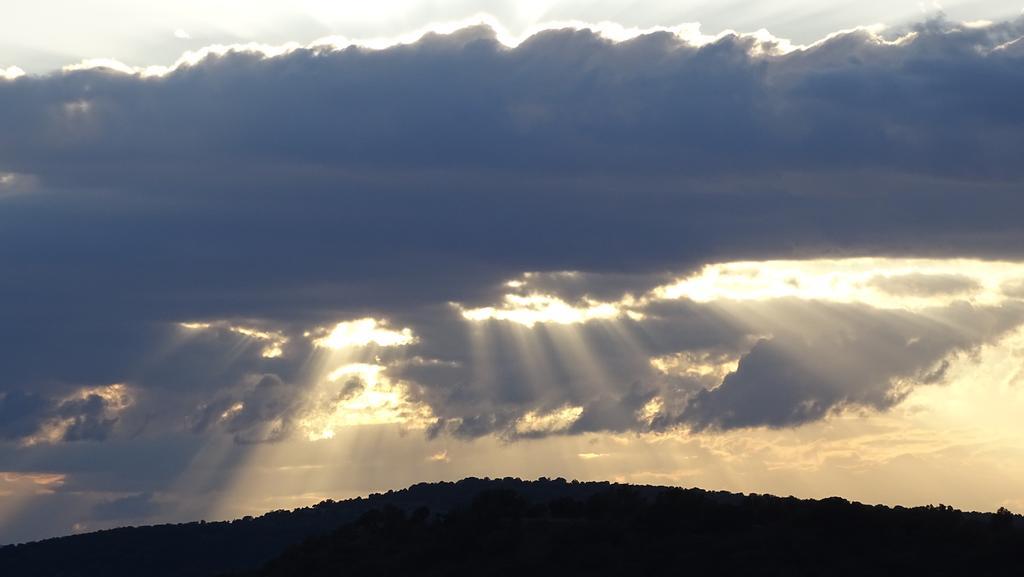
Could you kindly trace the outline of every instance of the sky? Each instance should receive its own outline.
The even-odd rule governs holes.
[[[942,503],[975,510],[1024,509],[1024,231],[1019,216],[1024,210],[1024,16],[1012,2],[909,3],[551,2],[181,2],[38,2],[8,7],[0,29],[0,544],[128,525],[231,518],[462,476],[568,477],[911,505]]]
[[[597,0],[379,0],[372,2],[349,0],[180,0],[173,2],[114,0],[42,0],[31,2],[7,2],[0,24],[0,69],[16,65],[24,71],[41,74],[88,59],[116,59],[133,66],[168,65],[186,52],[215,44],[263,43],[277,45],[295,42],[304,45],[326,38],[341,37],[354,42],[385,44],[439,27],[483,21],[498,25],[512,38],[519,39],[555,23],[608,23],[632,30],[700,23],[703,32],[714,35],[726,30],[753,32],[764,29],[800,44],[809,44],[839,30],[877,24],[900,26],[942,13],[957,21],[1002,20],[1018,16],[1024,8],[1019,0],[945,0],[941,2],[909,0],[835,0],[828,2],[805,0],[740,1],[732,0]]]

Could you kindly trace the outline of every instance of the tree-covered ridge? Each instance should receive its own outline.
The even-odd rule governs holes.
[[[863,505],[836,498],[813,500],[662,487],[507,478],[503,479],[468,479],[454,483],[419,484],[403,490],[340,502],[326,501],[311,507],[233,521],[116,529],[0,549],[0,574],[21,576],[230,575],[249,577],[358,575],[658,575],[679,574],[836,575],[1024,575],[1024,530],[1020,518],[1004,510],[997,513],[965,513],[943,505],[912,508]]]
[[[531,502],[514,489],[492,489],[479,494],[469,506],[436,516],[424,507],[410,513],[394,508],[374,510],[330,535],[308,540],[247,577],[401,575],[447,576],[456,575],[701,575],[1021,575],[1024,571],[1024,534],[1008,511],[987,515],[970,515],[946,506],[912,508],[870,506],[835,498],[814,501],[754,494],[735,499],[695,489],[666,489],[653,495],[630,486],[611,486],[584,499],[561,497],[545,503]]]

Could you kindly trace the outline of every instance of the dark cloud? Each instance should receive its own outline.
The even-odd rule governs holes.
[[[93,336],[98,330],[138,333],[140,321],[165,322],[197,317],[307,319],[354,309],[386,310],[410,304],[472,299],[526,270],[619,272],[685,270],[707,260],[842,252],[938,254],[1011,254],[1018,245],[1020,114],[1015,97],[1024,82],[1017,56],[991,48],[1022,33],[1019,21],[976,30],[939,22],[920,26],[915,41],[886,46],[862,33],[847,34],[789,56],[750,56],[752,40],[730,36],[698,49],[664,33],[615,44],[586,31],[547,31],[509,50],[481,28],[384,50],[300,50],[274,59],[241,52],[210,58],[161,78],[144,79],[96,69],[0,83],[0,171],[29,175],[39,183],[37,192],[6,199],[0,237],[4,267],[3,298],[23,306],[1,311],[11,336],[52,338],[68,324],[96,348],[116,335]]]
[[[734,312],[687,302],[649,304],[646,320],[593,321],[571,334],[557,326],[526,328],[496,322],[477,326],[491,343],[485,372],[470,354],[478,337],[448,303],[499,303],[510,278],[576,303],[642,293],[671,276],[719,260],[858,255],[1022,257],[1021,203],[1024,69],[1015,39],[1024,35],[1024,20],[977,29],[935,20],[906,30],[916,35],[897,44],[855,31],[784,56],[746,37],[727,36],[700,48],[662,32],[615,44],[589,31],[546,30],[515,48],[504,47],[483,27],[386,49],[299,50],[275,58],[233,51],[152,79],[96,69],[0,81],[0,173],[7,176],[0,204],[0,341],[5,342],[3,437],[21,439],[40,417],[71,419],[66,439],[104,438],[116,424],[88,398],[62,408],[52,401],[69,388],[128,382],[139,394],[132,431],[225,430],[241,442],[268,441],[289,433],[318,353],[302,333],[346,319],[375,315],[414,329],[420,341],[385,359],[390,375],[408,381],[413,399],[430,405],[445,429],[469,436],[513,429],[524,413],[582,406],[574,431],[642,428],[635,412],[657,395],[667,406],[662,421],[699,427],[802,422],[847,404],[884,408],[893,401],[891,382],[931,372],[946,354],[980,343],[920,336],[933,349],[858,376],[810,373],[803,359],[829,353],[875,365],[869,351],[787,333],[776,323],[753,323]],[[650,366],[651,357],[692,351],[743,359],[740,369],[717,388],[703,393],[706,377],[662,374]],[[233,325],[278,331],[288,341],[280,358],[264,358],[265,341],[230,330]],[[878,335],[903,338],[920,319],[910,316],[905,328],[852,324],[860,344]],[[780,392],[758,417],[739,398],[762,393],[757,383],[772,383]],[[904,290],[952,292],[948,281],[904,279]],[[185,332],[177,322],[223,320],[208,330]],[[582,343],[592,358],[583,363],[572,343]]]
[[[698,304],[687,300],[657,301],[643,308],[643,319],[594,320],[578,325],[538,324],[529,328],[511,322],[490,320],[470,325],[414,324],[422,340],[408,350],[419,361],[390,365],[389,376],[412,383],[414,398],[430,406],[439,420],[430,433],[472,437],[495,433],[511,438],[594,431],[638,431],[686,426],[692,430],[797,426],[848,408],[886,410],[903,399],[916,386],[942,383],[953,359],[999,339],[1024,321],[1024,310],[1016,303],[980,308],[963,303],[917,311],[873,308],[867,305],[778,299],[763,301]],[[518,431],[528,414],[553,414],[567,407],[578,407],[582,413],[569,426],[556,430]],[[657,413],[644,415],[646,404],[657,401]],[[659,370],[651,360],[676,359]]]
[[[650,358],[655,352],[640,340],[644,327],[626,320],[594,321],[578,326],[567,326],[538,324],[530,328],[510,322],[492,320],[469,324],[449,313],[413,326],[420,338],[419,343],[409,346],[407,353],[415,359],[428,359],[432,362],[398,362],[388,368],[389,377],[412,383],[412,399],[429,405],[441,423],[434,431],[469,437],[498,433],[512,437],[521,436],[514,430],[519,420],[528,412],[549,413],[569,406],[582,407],[584,411],[572,431],[601,430],[624,430],[638,427],[634,412],[656,392]],[[697,333],[702,327],[696,323],[684,330]]]
[[[110,400],[96,394],[89,394],[83,398],[64,401],[59,404],[56,411],[59,418],[69,420],[68,425],[62,436],[63,441],[91,440],[103,440],[108,436],[119,418],[115,416],[107,416]]]
[[[229,393],[201,406],[192,420],[191,431],[201,432],[218,425],[233,436],[236,443],[246,444],[279,441],[291,433],[294,417],[301,404],[302,388],[283,382],[277,374],[257,375],[254,383],[243,386],[241,391]]]
[[[159,513],[161,509],[160,505],[153,500],[153,495],[148,493],[141,493],[99,503],[93,507],[90,518],[99,521],[109,521],[113,520],[124,521],[146,519]]]
[[[0,439],[9,440],[16,440],[28,437],[37,431],[46,417],[51,413],[53,409],[51,401],[39,395],[22,391],[13,391],[5,394],[0,400]]]
[[[881,169],[974,178],[1020,175],[1005,144],[1020,144],[1010,126],[1022,121],[1012,91],[1022,80],[1014,55],[994,47],[1023,34],[1019,21],[976,30],[936,20],[916,27],[917,39],[899,46],[884,45],[862,32],[845,34],[809,50],[782,57],[752,57],[753,39],[730,36],[698,49],[665,32],[615,44],[588,31],[545,31],[512,50],[499,45],[488,28],[470,28],[447,36],[429,35],[417,43],[383,50],[300,50],[275,59],[240,52],[212,58],[159,79],[144,79],[98,70],[6,82],[2,94],[8,130],[0,146],[12,171],[39,175],[49,182],[79,174],[97,185],[131,184],[155,170],[173,177],[169,185],[258,176],[220,173],[211,167],[255,168],[273,159],[278,176],[298,176],[297,167],[308,167],[322,181],[337,182],[331,168],[392,167],[401,171],[475,168],[509,172],[577,173],[584,171],[636,174],[642,171],[731,176],[788,170]]]
[[[77,397],[57,398],[21,391],[11,391],[0,397],[0,440],[26,441],[41,433],[48,433],[47,429],[52,430],[57,439],[63,441],[104,440],[110,435],[119,419],[118,414],[121,401],[89,392]]]
[[[810,306],[786,310],[796,330],[780,331],[773,336],[760,341],[740,359],[737,370],[727,375],[717,388],[699,391],[680,414],[681,421],[698,430],[710,427],[722,429],[757,426],[781,427],[797,425],[820,419],[834,411],[855,406],[883,410],[901,401],[915,385],[940,383],[948,370],[950,355],[971,350],[993,340],[1021,322],[1024,310],[1018,305],[996,308],[976,308],[960,303],[947,310],[926,311],[922,314],[869,310],[856,306]],[[798,322],[799,316],[815,316],[815,323]]]

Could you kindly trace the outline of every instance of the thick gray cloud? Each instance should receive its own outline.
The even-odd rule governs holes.
[[[76,398],[54,398],[35,393],[16,390],[0,395],[0,440],[25,441],[44,432],[48,424],[60,423],[55,433],[60,441],[105,440],[113,430],[119,419],[113,411],[111,399],[91,392]]]
[[[489,28],[472,28],[447,36],[430,35],[415,44],[382,50],[300,50],[275,59],[240,52],[211,58],[162,78],[146,79],[98,70],[5,81],[2,98],[6,131],[0,143],[9,172],[37,174],[50,183],[81,179],[95,185],[133,184],[159,174],[174,178],[164,185],[219,179],[251,183],[266,175],[235,173],[241,166],[295,178],[280,168],[316,168],[304,184],[338,182],[330,167],[364,168],[384,165],[402,170],[483,167],[498,171],[638,173],[653,170],[686,175],[736,175],[787,170],[877,169],[986,179],[1021,175],[1006,144],[1020,143],[1012,127],[1023,119],[1013,93],[1022,81],[1014,51],[995,48],[1024,35],[1020,20],[975,30],[936,20],[916,27],[917,39],[899,46],[881,44],[863,33],[845,34],[805,51],[778,57],[751,56],[754,40],[729,36],[698,49],[665,32],[616,44],[587,31],[546,31],[510,50],[498,44]]]
[[[532,285],[575,302],[642,291],[710,261],[827,255],[1022,256],[1021,205],[1024,67],[1018,48],[1024,21],[1015,20],[980,29],[932,20],[907,30],[916,36],[893,44],[857,31],[784,56],[749,38],[729,36],[699,48],[663,32],[616,44],[587,31],[547,30],[515,48],[502,47],[487,28],[475,28],[384,50],[299,50],[274,58],[238,52],[208,59],[154,79],[94,69],[0,82],[0,340],[5,343],[4,395],[4,438],[22,438],[35,417],[62,409],[35,405],[72,387],[124,382],[139,392],[132,435],[186,420],[194,430],[225,429],[241,442],[271,440],[291,419],[313,350],[300,334],[313,327],[370,314],[414,329],[421,339],[407,353],[440,362],[394,364],[388,372],[413,383],[415,397],[431,406],[447,430],[470,436],[509,429],[524,413],[572,405],[585,408],[574,431],[639,428],[635,411],[656,396],[666,401],[666,421],[699,427],[799,423],[845,404],[888,407],[892,380],[920,376],[949,354],[984,341],[949,337],[903,365],[885,365],[861,378],[811,373],[797,360],[848,349],[737,322],[735,315],[689,303],[652,305],[647,322],[622,321],[639,351],[629,349],[607,325],[590,322],[579,335],[600,361],[600,372],[573,360],[557,327],[534,329],[493,325],[492,373],[468,374],[473,336],[447,303],[492,304],[524,271],[537,271]],[[684,352],[745,357],[740,369],[686,412],[682,407],[707,384],[695,378],[657,374],[649,357]],[[281,331],[292,348],[276,360],[262,357],[263,343],[220,327],[183,337],[178,322],[221,319]],[[759,394],[758,382],[775,382],[784,402],[762,415],[748,414],[739,397]],[[104,438],[114,425],[88,417],[68,430],[67,438]],[[908,336],[884,323],[854,328],[862,335]],[[538,338],[532,366],[525,365],[515,347]],[[63,409],[68,415],[96,414],[86,401]],[[221,415],[240,401],[246,408],[222,420]],[[869,362],[855,347],[849,358]]]
[[[776,327],[774,335],[760,341],[740,359],[737,370],[724,378],[719,387],[698,392],[681,413],[680,420],[695,429],[764,426],[777,427],[792,426],[819,419],[836,410],[852,407],[887,409],[902,400],[915,385],[942,382],[952,354],[967,352],[994,339],[1020,323],[1024,310],[1017,304],[996,308],[976,308],[961,302],[945,310],[930,310],[917,315],[903,312],[864,310],[860,306],[823,305],[783,307],[793,328]],[[810,316],[817,317],[814,323],[800,322]]]
[[[0,400],[0,438],[7,440],[16,440],[26,438],[37,432],[46,416],[53,411],[52,402],[39,395],[20,391],[6,393]]]
[[[444,323],[416,325],[424,339],[409,352],[435,362],[397,363],[388,373],[416,384],[417,397],[432,407],[440,420],[431,432],[471,437],[495,433],[512,438],[548,434],[553,431],[517,431],[525,414],[549,414],[569,405],[583,410],[577,420],[561,432],[662,430],[676,426],[694,430],[798,426],[847,408],[888,409],[900,401],[916,386],[942,383],[952,359],[995,341],[1024,322],[1024,309],[1016,302],[984,308],[958,301],[946,307],[912,311],[876,308],[865,305],[777,299],[759,302],[698,304],[685,300],[656,302],[644,308],[645,319],[596,320],[572,327],[540,324],[530,328],[502,321],[488,321],[471,328],[444,327]],[[664,371],[656,369],[651,360],[678,357],[680,362]],[[643,415],[643,407],[654,399],[661,404],[656,414]],[[709,363],[725,367],[736,361],[738,367],[708,374]]]
[[[120,520],[118,521],[146,519],[155,515],[160,512],[160,505],[153,500],[153,495],[148,493],[141,493],[98,503],[93,509],[90,518],[100,521]]]
[[[300,390],[296,386],[284,383],[277,375],[268,374],[259,376],[257,381],[239,394],[222,398],[201,408],[201,415],[192,429],[198,432],[205,430],[215,422],[220,421],[227,432],[232,433],[237,443],[254,443],[280,440],[291,432],[293,415],[298,408]]]

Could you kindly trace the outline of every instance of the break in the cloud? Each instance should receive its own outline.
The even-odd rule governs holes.
[[[5,361],[0,377],[0,448],[19,480],[82,466],[68,446],[160,446],[172,456],[162,467],[204,469],[203,443],[263,448],[300,439],[327,440],[357,426],[397,425],[430,442],[495,437],[510,441],[612,432],[719,434],[752,427],[789,429],[856,411],[889,412],[912,392],[945,382],[950,367],[1019,329],[1024,230],[1020,225],[1024,110],[1017,101],[1024,84],[1023,20],[979,26],[936,20],[886,32],[857,29],[797,50],[765,34],[697,38],[661,31],[617,42],[585,29],[546,30],[510,48],[483,26],[379,50],[332,45],[264,51],[215,51],[157,75],[90,67],[39,76],[4,73],[0,88],[0,331]],[[180,488],[174,471],[160,475],[74,474],[60,487],[91,495],[85,516],[108,520],[128,509],[156,514]],[[207,488],[226,481],[210,471],[194,483]]]

